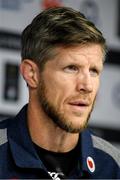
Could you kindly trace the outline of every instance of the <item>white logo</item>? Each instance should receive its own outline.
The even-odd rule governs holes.
[[[60,180],[59,176],[58,178],[59,175],[64,176],[64,175],[61,171],[61,173],[52,172],[48,172],[50,176],[51,176],[53,180]]]

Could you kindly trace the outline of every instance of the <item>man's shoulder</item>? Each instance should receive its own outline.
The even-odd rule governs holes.
[[[12,119],[6,119],[1,121],[0,122],[0,146],[4,144],[8,141],[7,138],[7,129],[11,120]]]
[[[0,121],[0,146],[6,143],[7,141],[8,143],[8,135],[7,130],[11,123],[12,123],[13,119],[14,118],[10,118]]]
[[[11,119],[9,118],[7,119],[3,119],[5,120],[0,121],[0,129],[2,129],[7,128]]]
[[[9,118],[5,119],[1,121],[0,122],[0,129],[4,129],[9,127],[11,124],[15,123],[15,122],[17,119],[22,117],[22,119],[25,113],[26,113],[27,105],[26,103],[26,105],[22,107],[18,113],[16,115]]]
[[[99,136],[92,135],[93,147],[102,151],[110,156],[116,161],[119,166],[120,166],[120,152],[117,148],[107,141],[102,138],[98,137]]]

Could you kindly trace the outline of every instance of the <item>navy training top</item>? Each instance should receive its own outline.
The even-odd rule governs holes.
[[[11,119],[3,120],[0,124],[0,179],[59,179],[59,173],[49,172],[38,155],[35,149],[28,130],[27,125],[27,113],[26,115],[27,109],[27,105],[22,108],[22,109],[17,116]],[[120,152],[116,148],[106,141],[94,135],[87,129],[81,133],[79,144],[81,143],[80,155],[78,158],[78,164],[74,170],[72,171],[67,179],[120,179]]]

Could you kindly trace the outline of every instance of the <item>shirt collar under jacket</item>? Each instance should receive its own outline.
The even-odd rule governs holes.
[[[22,108],[22,109],[16,117],[10,123],[10,125],[8,129],[8,138],[13,158],[15,162],[18,167],[27,168],[41,168],[46,170],[42,162],[37,154],[31,139],[27,126],[27,104],[26,106]],[[80,147],[81,147],[80,153],[80,157],[78,157],[80,160],[80,169],[83,171],[85,171],[91,174],[95,172],[96,171],[92,172],[87,163],[88,157],[92,158],[92,159],[95,164],[94,157],[94,148],[92,142],[92,141],[89,130],[86,129],[85,131],[81,133],[81,137],[80,141],[81,143]]]

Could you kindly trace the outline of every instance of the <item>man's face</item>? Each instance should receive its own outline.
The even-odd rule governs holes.
[[[58,55],[52,60],[46,62],[43,72],[41,72],[39,81],[40,81],[38,90],[37,94],[38,94],[39,103],[43,112],[58,126],[64,130],[68,132],[75,133],[81,132],[86,126],[92,110],[98,89],[99,85],[100,76],[103,66],[103,54],[100,45],[90,44],[92,45],[87,45],[63,49],[63,48],[59,49]]]

